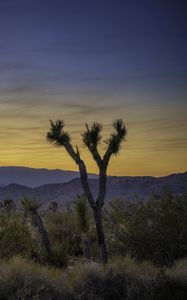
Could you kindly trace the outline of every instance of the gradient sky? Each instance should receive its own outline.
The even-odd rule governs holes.
[[[96,172],[97,168],[81,142],[80,134],[86,122],[101,121],[105,124],[104,136],[110,133],[112,120],[119,117],[125,120],[128,131],[127,141],[118,157],[112,159],[108,174],[119,175],[153,175],[158,176],[187,170],[187,63],[187,1],[183,0],[89,0],[0,0],[0,161],[0,165],[6,165],[69,169],[76,170],[74,163],[66,154],[63,149],[56,149],[47,143],[45,136],[49,126],[49,119],[64,119],[67,125],[67,130],[72,133],[73,143],[80,145],[82,156],[86,161],[89,172]]]

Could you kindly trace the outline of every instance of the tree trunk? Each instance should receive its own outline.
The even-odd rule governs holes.
[[[98,242],[99,249],[99,253],[100,259],[103,264],[106,264],[108,261],[107,250],[106,252],[105,237],[103,228],[102,217],[102,208],[98,207],[95,209],[94,210],[94,216],[96,227]]]
[[[100,186],[99,191],[99,195],[96,202],[94,200],[92,193],[88,184],[87,173],[86,168],[82,159],[79,163],[79,168],[82,186],[86,196],[90,205],[93,210],[96,227],[99,250],[100,261],[104,263],[104,264],[108,262],[108,260],[105,242],[105,237],[103,228],[102,217],[102,207],[104,203],[104,198],[106,190],[106,169],[102,170],[100,176],[99,184]]]
[[[51,247],[50,242],[47,231],[41,218],[37,213],[34,217],[34,224],[36,228],[37,228],[42,240],[42,243],[48,255],[51,256]]]
[[[82,235],[82,244],[83,254],[85,258],[89,260],[91,257],[91,245],[90,236],[89,238],[88,234],[84,233]]]

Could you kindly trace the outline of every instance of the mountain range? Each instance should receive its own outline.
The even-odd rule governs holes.
[[[21,185],[23,185],[29,187],[35,187],[46,184],[51,183],[58,183],[67,182],[75,178],[79,177],[79,172],[73,171],[69,171],[57,169],[51,170],[43,168],[42,169],[38,169],[26,167],[17,167],[9,166],[11,167],[1,166],[0,169],[0,186],[5,186],[9,184],[15,183]],[[89,174],[88,177],[91,178],[95,178],[98,176],[95,174]]]
[[[74,201],[77,195],[83,193],[78,173],[71,171],[54,170],[40,169],[41,170],[25,168],[20,171],[20,168],[18,168],[19,173],[16,177],[16,167],[4,167],[0,167],[0,200],[8,199],[14,199],[18,204],[24,196],[33,198],[46,205],[52,201],[56,201],[61,205]],[[118,198],[128,201],[134,201],[135,199],[146,200],[154,193],[160,193],[164,188],[168,188],[175,194],[179,194],[187,192],[187,172],[183,173],[175,174],[158,178],[150,176],[108,176],[106,199],[107,201]],[[95,197],[97,195],[98,183],[97,175],[91,174],[88,182]],[[48,181],[53,179],[52,183],[43,184],[39,185],[39,183]],[[26,174],[28,177],[24,179],[23,174]],[[27,182],[27,187],[21,183],[23,183]],[[33,174],[37,174],[35,179]],[[43,174],[44,178],[39,178]],[[32,179],[30,183],[28,178]],[[11,179],[13,183],[9,183]],[[11,168],[13,171],[11,175]],[[3,170],[5,171],[3,175]]]

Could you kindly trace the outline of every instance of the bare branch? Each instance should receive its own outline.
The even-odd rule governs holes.
[[[89,187],[86,167],[83,161],[82,159],[81,161],[80,153],[77,146],[76,147],[76,153],[73,147],[70,142],[70,137],[68,133],[63,131],[64,126],[64,122],[59,120],[54,123],[50,120],[51,126],[50,130],[47,134],[47,139],[56,146],[60,147],[63,146],[71,157],[79,167],[80,175],[81,180],[84,191],[92,208],[94,209],[96,205],[93,196]]]
[[[79,158],[80,158],[80,152],[78,146],[76,144],[76,153]]]

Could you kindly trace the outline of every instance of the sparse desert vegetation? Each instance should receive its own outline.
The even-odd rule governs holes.
[[[107,169],[111,156],[118,154],[122,143],[127,133],[125,125],[122,120],[115,120],[113,124],[114,133],[105,141],[107,147],[103,156],[99,155],[98,146],[101,140],[102,123],[93,123],[90,128],[86,123],[86,129],[82,135],[83,141],[92,155],[99,169],[99,188],[97,197],[95,198],[90,188],[85,164],[80,155],[78,147],[74,151],[69,134],[64,131],[64,121],[51,122],[51,128],[47,135],[47,139],[58,147],[64,147],[71,157],[79,167],[81,181],[84,194],[78,195],[73,203],[59,207],[57,201],[51,201],[46,209],[42,209],[42,205],[35,200],[25,197],[21,200],[21,207],[16,208],[16,204],[13,199],[6,199],[0,203],[1,212],[0,217],[0,299],[42,299],[85,300],[158,300],[165,299],[182,300],[187,298],[187,193],[175,195],[167,188],[161,193],[152,195],[151,199],[143,201],[138,196],[136,201],[132,202],[116,199],[109,202],[104,207],[106,191]]]
[[[186,299],[187,289],[187,195],[174,196],[166,190],[161,196],[155,195],[147,203],[126,203],[117,199],[110,202],[103,211],[103,221],[109,258],[109,262],[103,265],[99,261],[99,256],[97,244],[97,236],[95,228],[94,218],[85,198],[83,195],[79,196],[72,205],[61,210],[54,203],[50,205],[48,210],[44,211],[31,200],[23,201],[23,210],[17,209],[14,201],[4,201],[11,204],[9,208],[1,210],[0,219],[0,257],[1,261],[0,272],[0,299],[92,299],[128,299]],[[50,254],[43,241],[43,237],[35,223],[36,214],[41,218],[50,243]],[[25,213],[25,206],[35,214],[31,217]],[[55,210],[51,209],[55,205]]]
[[[187,1],[139,0],[130,1],[72,0],[0,0],[0,217],[0,300],[173,300],[187,300],[187,119],[186,115],[187,109]]]

